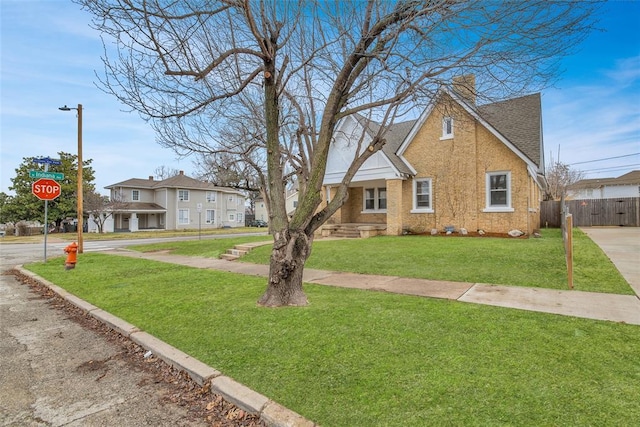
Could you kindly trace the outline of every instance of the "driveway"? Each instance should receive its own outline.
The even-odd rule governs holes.
[[[580,229],[588,235],[605,253],[614,264],[636,293],[640,298],[640,227],[581,227]]]

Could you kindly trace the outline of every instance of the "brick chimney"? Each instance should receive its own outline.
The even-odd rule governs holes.
[[[154,180],[154,177],[153,176],[149,176],[149,180],[152,181]]]
[[[454,92],[472,105],[476,105],[475,75],[471,74],[465,74],[467,75],[458,76],[453,78],[453,90]]]
[[[184,171],[182,170],[180,170],[179,173],[179,175],[184,175]]]

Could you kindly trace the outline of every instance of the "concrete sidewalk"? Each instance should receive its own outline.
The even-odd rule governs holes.
[[[548,289],[492,285],[488,284],[439,281],[388,276],[368,275],[309,269],[305,269],[303,280],[308,283],[332,286],[388,292],[427,297],[441,298],[467,302],[579,317],[640,325],[640,300],[637,296],[596,293],[570,290],[564,291]],[[203,268],[264,277],[268,277],[268,266],[197,257],[175,255],[161,252],[142,253],[122,249],[105,252],[109,254],[147,259],[199,268]]]

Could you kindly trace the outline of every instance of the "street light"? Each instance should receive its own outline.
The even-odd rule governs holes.
[[[77,133],[78,150],[77,159],[78,166],[77,175],[77,215],[78,224],[77,228],[78,242],[78,253],[83,253],[83,176],[82,144],[82,104],[78,104],[77,108],[68,107],[66,104],[58,110],[65,111],[77,110],[78,114],[77,115],[78,120]]]

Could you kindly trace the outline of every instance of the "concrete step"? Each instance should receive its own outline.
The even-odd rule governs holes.
[[[235,255],[236,256],[241,257],[247,254],[248,252],[248,250],[242,250],[235,246],[234,248],[227,250],[227,254]]]
[[[234,261],[238,259],[239,257],[240,256],[229,254],[230,253],[225,253],[220,255],[220,259],[223,259],[229,261]]]

